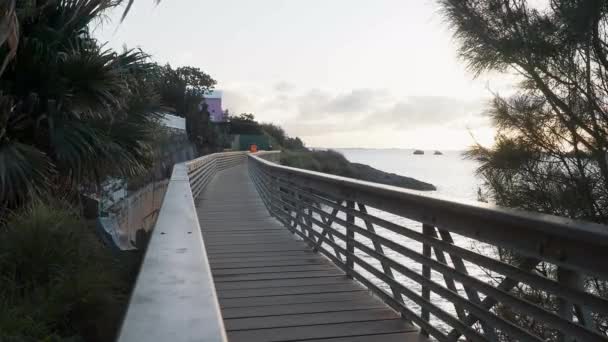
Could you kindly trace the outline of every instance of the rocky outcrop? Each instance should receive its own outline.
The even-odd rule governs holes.
[[[280,156],[280,163],[284,165],[342,176],[372,182],[401,187],[414,190],[429,191],[437,190],[434,185],[420,181],[416,179],[382,171],[364,164],[349,162],[341,153],[331,150],[326,151],[309,151],[303,152],[283,151]]]
[[[406,188],[415,190],[430,191],[436,190],[435,186],[429,183],[423,182],[416,179],[382,171],[364,164],[352,163],[350,165],[354,178],[367,181]]]

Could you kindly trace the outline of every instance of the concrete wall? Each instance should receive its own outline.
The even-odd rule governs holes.
[[[184,132],[176,129],[171,138],[156,150],[153,165],[146,175],[136,180],[127,181],[118,179],[109,180],[110,185],[122,185],[118,187],[111,187],[103,193],[99,201],[99,210],[98,225],[104,238],[121,250],[137,249],[138,239],[145,237],[154,226],[160,206],[166,190],[168,179],[174,164],[193,159],[195,155],[195,148],[188,140]]]
[[[164,180],[149,184],[142,188],[110,207],[107,211],[105,216],[99,218],[99,222],[102,228],[115,246],[121,250],[127,250],[134,249],[143,242],[138,240],[139,236],[145,236],[153,228],[167,188],[168,180]]]

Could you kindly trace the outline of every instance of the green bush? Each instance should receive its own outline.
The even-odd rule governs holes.
[[[134,262],[125,262],[112,255],[96,236],[94,230],[66,205],[37,202],[27,209],[14,213],[4,222],[0,231],[0,341],[28,341],[32,340],[61,341],[110,341],[114,338],[122,317],[129,290],[128,268],[133,268]],[[130,256],[127,261],[134,259]]]
[[[347,177],[355,177],[351,167],[351,163],[340,153],[332,150],[322,151],[299,151],[297,152],[285,150],[281,152],[280,162],[281,164],[293,167],[332,174]]]

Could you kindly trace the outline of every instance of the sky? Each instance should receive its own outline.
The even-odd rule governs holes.
[[[216,89],[223,91],[223,106],[233,114],[253,113],[259,121],[276,123],[284,127],[289,135],[301,137],[310,147],[420,148],[425,149],[464,149],[476,141],[485,145],[492,144],[494,132],[487,117],[483,114],[493,93],[505,94],[513,90],[514,77],[505,75],[485,74],[475,77],[457,55],[458,42],[453,39],[448,25],[441,16],[436,0],[215,0],[162,0],[158,6],[151,0],[136,0],[125,21],[120,23],[121,10],[108,14],[108,19],[94,28],[94,35],[108,46],[117,49],[138,47],[151,54],[154,60],[174,66],[190,65],[201,68],[217,81]]]

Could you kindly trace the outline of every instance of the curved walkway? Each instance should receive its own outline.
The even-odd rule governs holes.
[[[349,278],[322,255],[312,252],[308,245],[299,240],[277,221],[269,215],[248,174],[247,165],[243,164],[218,173],[197,200],[197,211],[228,337],[231,342],[282,341],[373,342],[402,342],[427,341],[417,331],[415,327],[401,319],[399,315],[378,299],[370,295],[365,288]]]

